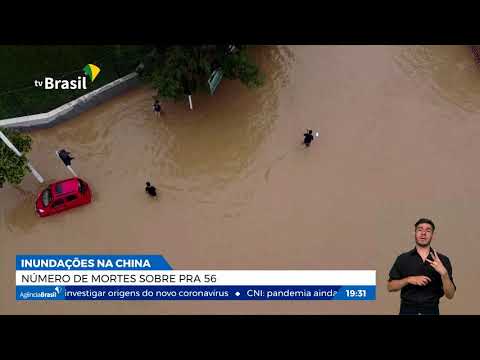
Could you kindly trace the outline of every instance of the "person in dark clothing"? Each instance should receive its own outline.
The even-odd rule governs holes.
[[[453,281],[452,266],[448,257],[439,253],[430,247],[430,243],[433,238],[435,226],[431,220],[422,218],[418,220],[415,226],[415,239],[416,245],[413,249],[398,256],[390,271],[387,289],[391,292],[401,290],[401,294],[400,315],[439,315],[439,299],[444,296],[448,299],[452,299],[456,291],[456,287]]]
[[[162,110],[161,106],[159,102],[159,100],[155,100],[155,102],[153,106],[153,108],[154,112],[158,114],[162,112]]]
[[[303,142],[306,147],[310,146],[310,144],[313,140],[314,139],[313,132],[312,130],[308,130],[308,133],[305,133],[304,136],[304,140]]]
[[[64,163],[67,166],[71,165],[71,160],[72,160],[75,158],[70,156],[72,154],[64,149],[63,149],[58,152],[58,155],[60,158]]]
[[[146,182],[147,187],[146,185],[145,191],[151,196],[154,197],[157,195],[156,190],[157,189],[153,186],[151,186],[150,182]]]

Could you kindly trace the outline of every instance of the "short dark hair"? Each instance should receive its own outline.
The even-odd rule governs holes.
[[[432,232],[436,231],[435,230],[435,226],[432,220],[431,220],[427,218],[420,218],[415,224],[415,229],[416,229],[418,225],[423,224],[428,224],[432,226]]]
[[[149,186],[150,186],[150,182],[146,182],[146,185]]]

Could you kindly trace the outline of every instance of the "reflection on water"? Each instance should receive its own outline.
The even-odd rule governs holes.
[[[40,220],[37,216],[35,212],[35,205],[36,195],[34,194],[25,193],[21,196],[21,199],[14,208],[7,211],[5,217],[5,223],[7,224],[7,228],[11,231],[18,230],[26,231],[31,230],[37,225],[38,225]]]
[[[411,77],[423,82],[427,82],[440,96],[467,111],[476,112],[480,111],[480,71],[476,64],[468,46],[409,46],[403,48],[400,54],[396,59],[396,63]]]

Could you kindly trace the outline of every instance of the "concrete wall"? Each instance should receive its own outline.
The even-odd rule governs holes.
[[[135,72],[118,79],[77,99],[63,105],[46,113],[32,115],[0,120],[0,128],[11,128],[19,130],[28,130],[38,128],[49,128],[60,122],[76,117],[81,113],[110,99],[115,96],[141,83],[138,78],[138,74]]]

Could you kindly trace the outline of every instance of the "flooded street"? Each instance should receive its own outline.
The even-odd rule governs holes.
[[[479,277],[480,229],[477,218],[480,211],[480,171],[477,160],[480,149],[480,71],[467,46],[266,46],[256,49],[253,54],[266,76],[265,86],[251,91],[237,81],[223,80],[213,97],[207,94],[193,96],[194,111],[188,110],[188,102],[164,102],[164,116],[154,116],[152,109],[154,91],[144,85],[50,129],[32,131],[33,147],[29,158],[47,183],[71,176],[54,152],[64,147],[74,154],[73,169],[93,187],[93,204],[40,220],[34,213],[35,194],[44,187],[29,174],[18,188],[7,185],[0,192],[0,281],[4,285],[0,302],[0,314],[13,314],[398,314],[400,294],[386,292],[387,275],[397,255],[414,247],[413,223],[420,217],[432,218],[438,228],[431,246],[450,258],[458,291],[452,301],[441,298],[441,314],[480,314],[479,289],[472,285]],[[15,254],[103,254],[162,254],[174,269],[234,269],[377,270],[377,300],[370,302],[322,301],[255,301],[21,302],[15,300]],[[306,127],[320,133],[307,150],[301,144]],[[160,194],[157,199],[148,198],[144,191],[145,181],[150,181]]]

